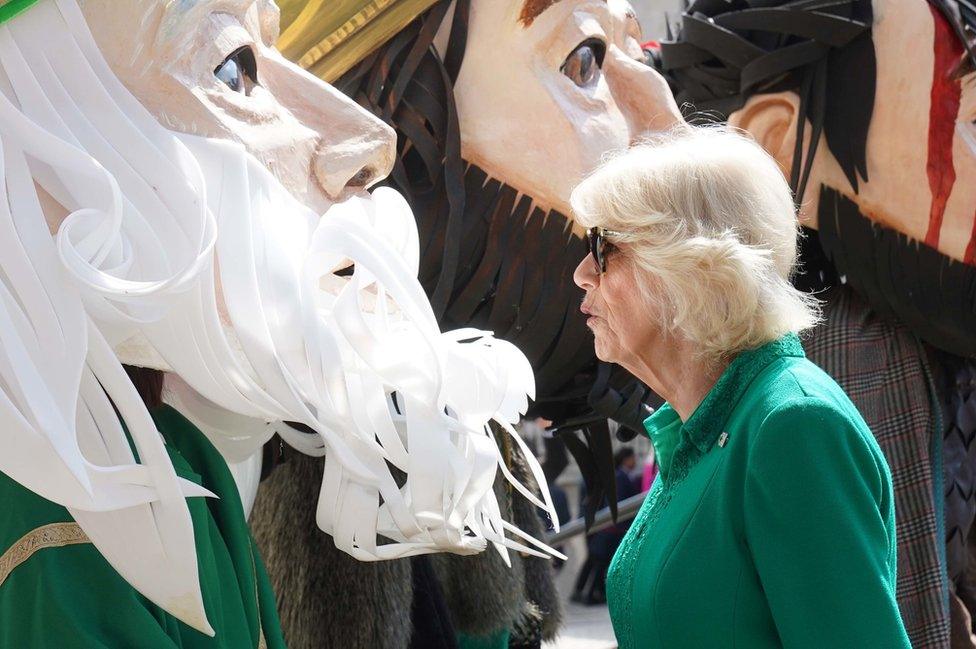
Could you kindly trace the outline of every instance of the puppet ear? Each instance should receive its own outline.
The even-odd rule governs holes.
[[[794,161],[798,120],[800,116],[799,106],[800,100],[798,95],[790,91],[753,95],[744,106],[730,115],[728,121],[729,125],[747,131],[777,162],[786,178],[790,178]]]

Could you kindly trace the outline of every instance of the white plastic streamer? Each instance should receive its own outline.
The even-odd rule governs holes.
[[[75,0],[44,0],[0,27],[0,405],[0,470],[43,497],[66,506],[108,561],[139,591],[187,624],[212,635],[202,606],[192,528],[184,497],[211,494],[177,477],[151,419],[111,348],[136,335],[144,337],[181,379],[167,382],[169,395],[233,463],[252,456],[275,430],[302,452],[326,457],[316,521],[344,551],[361,560],[387,559],[437,551],[478,552],[491,541],[504,557],[508,548],[539,555],[556,553],[503,520],[491,486],[499,467],[519,492],[556,515],[539,465],[523,448],[541,492],[541,500],[507,471],[488,426],[493,420],[524,447],[512,428],[534,390],[531,368],[519,350],[478,330],[441,333],[416,276],[420,256],[415,221],[401,196],[387,189],[337,205],[321,218],[296,201],[260,163],[237,144],[172,133],[161,126],[117,80],[97,49]],[[52,239],[35,185],[69,213]],[[318,433],[308,436],[279,423],[284,420],[302,422]],[[351,278],[338,278],[331,272],[351,261],[356,266]],[[139,457],[130,450],[116,409],[128,429]],[[391,465],[407,476],[397,483]]]

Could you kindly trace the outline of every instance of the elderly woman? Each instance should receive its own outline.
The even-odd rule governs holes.
[[[791,193],[775,161],[750,140],[727,129],[684,127],[657,141],[634,148],[604,165],[576,189],[571,200],[577,221],[589,231],[590,253],[578,266],[573,279],[587,293],[581,307],[594,334],[596,353],[602,360],[621,364],[668,401],[643,423],[656,451],[661,473],[615,557],[606,583],[610,612],[621,649],[652,647],[662,649],[723,648],[897,649],[910,646],[895,601],[896,540],[891,478],[887,464],[863,419],[839,385],[805,358],[797,333],[816,323],[815,300],[791,287],[790,276],[796,260],[797,225]]]

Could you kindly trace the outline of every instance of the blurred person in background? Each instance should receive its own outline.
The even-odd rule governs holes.
[[[606,603],[605,585],[607,572],[614,554],[622,541],[630,525],[630,521],[622,521],[605,529],[590,534],[587,538],[587,557],[577,578],[571,600],[575,602],[589,605]],[[616,486],[618,503],[639,493],[632,475],[637,466],[636,454],[631,447],[626,446],[617,450],[614,456]],[[581,487],[580,508],[585,497],[585,487]]]

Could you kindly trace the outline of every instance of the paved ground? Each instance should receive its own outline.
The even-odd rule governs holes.
[[[587,606],[571,603],[569,599],[576,576],[585,556],[585,545],[582,537],[575,537],[564,551],[570,559],[557,576],[557,587],[562,597],[564,608],[564,624],[561,634],[554,642],[544,645],[544,649],[616,649],[617,645],[615,641],[606,605]]]

